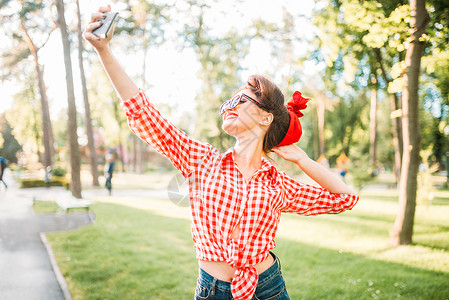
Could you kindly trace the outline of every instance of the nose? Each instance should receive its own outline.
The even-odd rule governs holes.
[[[224,102],[221,107],[220,110],[222,115],[223,114],[226,112],[226,111],[231,109],[230,106],[230,100],[229,100],[225,102]]]
[[[224,110],[225,111],[229,111],[234,109],[235,108],[231,108],[229,103],[225,105]]]

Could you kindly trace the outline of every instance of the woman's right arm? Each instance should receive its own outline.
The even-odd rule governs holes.
[[[99,38],[92,33],[93,30],[101,26],[102,14],[111,11],[111,6],[106,7],[100,7],[97,13],[92,14],[90,22],[83,34],[84,39],[88,41],[94,48],[99,56],[103,66],[111,82],[119,96],[123,100],[129,99],[137,94],[139,90],[137,86],[127,74],[113,55],[109,46],[109,42],[114,34],[112,29],[107,38]]]
[[[193,139],[175,126],[164,117],[160,113],[149,100],[144,92],[140,90],[120,65],[113,55],[109,47],[109,42],[113,35],[112,31],[107,38],[99,38],[91,32],[102,24],[98,21],[103,18],[102,14],[111,10],[109,6],[100,8],[97,13],[92,14],[90,22],[82,36],[94,47],[100,58],[104,68],[109,78],[121,99],[121,104],[127,116],[130,129],[139,137],[160,153],[167,157],[179,171],[181,171],[185,177],[200,163],[205,154],[213,150],[212,146]]]

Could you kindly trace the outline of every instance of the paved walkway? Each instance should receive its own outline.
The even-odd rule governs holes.
[[[0,182],[0,300],[30,300],[37,299],[41,300],[64,299],[71,299],[70,295],[55,263],[51,261],[53,257],[49,248],[50,256],[46,246],[46,239],[42,232],[61,231],[76,229],[91,223],[88,213],[78,213],[34,214],[32,207],[34,196],[42,197],[43,194],[53,192],[63,193],[63,189],[45,189],[19,190],[10,173],[8,168],[4,178],[8,186],[6,190]]]

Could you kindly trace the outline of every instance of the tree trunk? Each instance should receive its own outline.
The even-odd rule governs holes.
[[[394,172],[397,183],[400,179],[401,162],[403,153],[402,136],[401,123],[399,117],[392,117],[393,138],[393,142],[395,151]],[[373,49],[380,67],[384,81],[389,84],[391,81],[388,76],[384,67],[383,60],[380,49],[378,48]],[[392,93],[390,96],[390,103],[391,111],[394,112],[399,111],[400,107],[399,106],[399,101],[396,93]]]
[[[401,121],[399,117],[392,117],[393,133],[393,142],[395,151],[394,174],[398,183],[400,182],[400,178],[402,162],[403,150],[403,140],[402,135],[403,137],[402,130]],[[400,110],[398,97],[396,93],[392,93],[390,97],[390,103],[392,112],[398,111]]]
[[[424,32],[429,20],[429,16],[425,8],[425,0],[411,0],[411,22],[410,22],[412,38],[411,42],[407,51],[405,61],[407,69],[404,75],[404,84],[402,92],[402,108],[403,144],[404,148],[402,161],[402,165],[399,189],[399,209],[392,232],[392,245],[395,246],[403,245],[412,243],[413,228],[416,203],[417,181],[417,175],[419,163],[420,139],[418,90],[421,58],[424,47],[424,43],[419,40]]]
[[[144,144],[139,138],[137,141],[136,171],[138,174],[142,174],[143,172],[144,156]],[[149,44],[148,40],[145,33],[143,35],[143,54],[142,77],[142,88],[145,89],[147,84],[146,79],[145,73],[146,67],[146,58],[148,50]]]
[[[29,49],[33,57],[36,75],[38,82],[38,86],[40,95],[42,115],[42,126],[43,136],[44,154],[42,160],[43,164],[45,168],[52,165],[52,158],[55,152],[54,147],[54,141],[51,122],[49,110],[48,99],[45,86],[43,72],[39,64],[38,57],[38,50],[39,50],[33,42],[23,21],[22,20],[21,24]]]
[[[118,147],[118,151],[120,154],[118,158],[121,164],[121,170],[122,172],[126,172],[125,165],[124,153],[125,146],[124,148],[123,143],[121,139],[120,139]]]
[[[142,174],[143,172],[143,143],[140,139],[136,137],[136,156],[135,158],[136,168],[135,170],[137,174]]]
[[[320,96],[317,100],[318,124],[319,148],[320,156],[325,156],[325,148],[324,129],[324,125],[325,105],[325,100],[321,97]]]
[[[320,155],[319,146],[319,139],[318,120],[318,109],[316,103],[315,105],[316,111],[317,112],[312,115],[313,121],[313,131],[312,138],[313,142],[314,158],[316,160],[318,159]]]
[[[68,99],[68,134],[70,155],[71,175],[71,181],[70,188],[73,196],[77,198],[81,198],[80,162],[80,155],[77,130],[77,116],[75,100],[73,79],[72,70],[70,50],[70,45],[64,13],[64,4],[63,0],[56,0],[55,2],[58,14],[57,22],[61,32],[61,36],[64,54],[64,60],[66,72],[67,95]]]
[[[39,146],[39,145],[41,141],[41,131],[42,130],[38,129],[38,121],[37,110],[34,109],[34,106],[33,108],[33,124],[34,138],[37,146]],[[41,157],[41,153],[40,152],[39,147],[37,147],[37,153],[38,157]]]
[[[370,117],[370,163],[374,168],[376,165],[376,158],[377,136],[377,81],[374,75],[371,79],[371,80],[373,84],[371,91]]]
[[[79,0],[76,0],[78,25],[77,23],[78,47],[78,57],[82,87],[84,104],[85,110],[85,123],[88,140],[89,157],[91,169],[92,181],[92,186],[99,186],[99,182],[98,177],[99,177],[96,152],[92,126],[91,115],[85,76],[83,62],[83,51],[84,53],[83,42],[81,24],[81,16],[80,11]]]

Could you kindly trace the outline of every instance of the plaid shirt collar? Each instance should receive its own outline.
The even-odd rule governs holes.
[[[261,167],[254,173],[256,174],[261,173],[268,172],[269,178],[274,179],[277,174],[277,170],[270,161],[266,158],[262,156],[262,162]],[[234,148],[232,147],[225,152],[221,155],[221,162],[222,166],[229,164],[235,163],[234,154]]]

